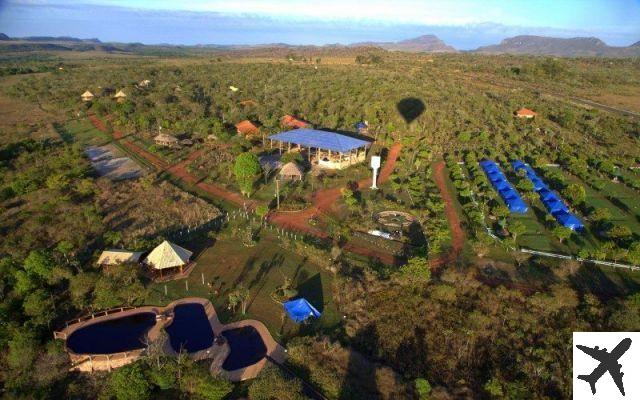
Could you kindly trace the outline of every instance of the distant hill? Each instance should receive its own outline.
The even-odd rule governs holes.
[[[404,40],[396,42],[363,42],[351,44],[350,46],[355,47],[369,46],[370,47],[379,47],[387,50],[394,51],[439,53],[444,52],[454,52],[457,50],[434,35],[424,35],[416,38]]]
[[[505,39],[498,45],[483,46],[473,51],[475,52],[489,54],[516,54],[539,55],[563,56],[574,57],[617,57],[640,56],[640,42],[628,47],[617,47],[609,46],[600,39],[593,37],[559,38],[527,35],[523,35]]]
[[[27,42],[48,42],[46,43],[55,42],[66,42],[87,43],[91,43],[100,44],[101,42],[98,38],[82,39],[73,37],[63,36],[56,37],[52,36],[32,36],[20,38],[13,38],[3,33],[0,33],[0,40],[11,40]]]

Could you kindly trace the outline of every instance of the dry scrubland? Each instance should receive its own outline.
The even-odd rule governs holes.
[[[457,54],[414,55],[367,49],[319,49],[305,48],[141,57],[93,53],[10,55],[0,63],[3,73],[12,65],[30,65],[50,72],[3,76],[0,82],[0,359],[6,366],[0,374],[0,385],[7,396],[53,398],[132,397],[149,398],[248,396],[252,398],[304,398],[300,381],[271,368],[255,381],[236,386],[211,378],[202,366],[185,361],[152,358],[99,378],[67,374],[68,360],[58,343],[51,342],[51,330],[65,320],[90,311],[117,306],[166,301],[189,294],[207,296],[223,311],[230,295],[243,286],[252,296],[251,317],[264,320],[290,350],[289,368],[331,399],[421,398],[431,390],[432,399],[475,398],[571,398],[570,333],[577,330],[640,330],[640,276],[635,272],[521,255],[508,247],[520,245],[635,263],[640,255],[639,172],[629,168],[640,163],[640,124],[637,117],[581,103],[576,97],[637,111],[640,86],[638,60],[575,59]],[[103,270],[92,265],[97,253],[108,246],[146,249],[177,230],[219,214],[219,207],[233,208],[131,152],[131,143],[169,166],[182,162],[204,184],[240,191],[233,168],[240,153],[267,154],[261,136],[251,140],[236,135],[233,124],[245,118],[260,124],[264,134],[280,131],[279,118],[291,113],[328,129],[352,131],[355,123],[366,119],[383,155],[393,142],[404,145],[394,171],[377,193],[359,187],[352,182],[369,175],[364,165],[334,174],[308,175],[302,182],[282,186],[282,204],[293,209],[309,206],[317,189],[346,188],[315,227],[325,230],[330,243],[295,240],[240,218],[223,228],[182,237],[178,243],[196,252],[198,265],[188,281],[172,282],[165,297],[163,285],[152,285],[130,265]],[[350,254],[348,244],[354,242],[384,251],[384,241],[364,241],[356,232],[378,227],[370,216],[382,210],[400,210],[415,215],[421,226],[397,242],[404,265],[392,266]],[[545,212],[523,178],[511,171],[507,161],[518,158],[529,162],[587,225],[584,235],[564,232]],[[150,172],[138,181],[111,182],[96,175],[83,153],[85,145],[115,145]],[[496,160],[533,210],[522,216],[511,216],[478,169],[477,162],[484,157]],[[319,321],[295,329],[283,323],[277,298],[295,293],[319,298],[325,313]],[[460,219],[466,243],[454,253],[443,198],[433,176],[446,161],[444,186],[455,198],[450,206]],[[259,170],[250,190],[254,204],[273,207],[274,174]],[[195,141],[178,151],[160,148],[151,142],[160,124],[166,132]],[[516,120],[511,113],[523,106],[539,113],[535,120]],[[108,87],[127,92],[127,102],[117,103],[101,91]],[[87,119],[90,112],[105,123],[105,132],[95,129]],[[79,94],[89,89],[99,96],[91,103],[80,103]],[[226,319],[243,319],[237,308],[223,312]],[[450,254],[446,263],[430,270],[429,262]],[[143,78],[153,81],[147,89],[135,87]],[[492,240],[485,232],[488,226],[500,237]],[[256,104],[248,107],[239,104],[249,98]],[[126,138],[113,138],[114,130]]]

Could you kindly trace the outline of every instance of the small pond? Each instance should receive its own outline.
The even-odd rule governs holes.
[[[156,324],[156,314],[149,312],[139,313],[119,318],[96,323],[83,327],[75,331],[67,338],[66,343],[67,347],[72,351],[78,354],[109,354],[135,350],[140,349],[145,347],[145,339],[147,332]]]
[[[266,347],[259,332],[251,326],[227,330],[221,333],[226,339],[230,347],[230,353],[223,363],[222,368],[227,371],[231,371],[247,367],[256,363],[263,359],[266,355]]]
[[[171,345],[175,352],[179,352],[183,350],[189,353],[192,353],[206,349],[213,345],[214,335],[203,305],[198,303],[187,303],[175,306],[173,321],[165,328],[169,336]]]

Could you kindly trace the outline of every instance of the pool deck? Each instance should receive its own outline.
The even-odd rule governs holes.
[[[150,343],[160,339],[165,327],[172,323],[173,308],[181,304],[201,304],[204,308],[211,327],[216,336],[227,330],[250,326],[258,331],[266,347],[266,357],[254,364],[245,368],[229,371],[222,369],[222,364],[229,354],[230,349],[227,343],[219,344],[214,343],[211,347],[189,354],[195,360],[213,359],[210,370],[213,375],[219,375],[233,381],[240,381],[255,378],[266,364],[267,357],[278,363],[283,363],[286,357],[286,350],[280,344],[275,341],[264,324],[256,320],[244,320],[226,324],[220,322],[215,309],[209,300],[201,298],[185,298],[174,301],[165,307],[143,306],[111,313],[69,324],[63,330],[54,332],[54,338],[65,340],[75,331],[92,324],[120,318],[144,312],[150,312],[156,314],[156,323],[146,335]],[[67,347],[72,363],[72,370],[87,372],[111,370],[135,361],[144,355],[145,349],[113,354],[76,354]],[[163,351],[170,355],[177,356],[168,339],[162,345]]]

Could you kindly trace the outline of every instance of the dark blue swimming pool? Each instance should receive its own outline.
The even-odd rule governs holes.
[[[106,354],[115,353],[140,349],[145,347],[145,339],[146,333],[156,324],[156,314],[148,312],[142,312],[128,316],[92,324],[74,331],[67,339],[66,344],[69,349],[78,354]]]
[[[214,335],[203,305],[198,303],[178,304],[174,309],[174,315],[172,323],[165,328],[170,338],[170,342],[173,349],[177,352],[183,350],[189,353],[196,352],[211,347],[214,339]]]
[[[238,369],[247,367],[256,363],[263,359],[266,355],[266,347],[259,333],[254,327],[250,326],[223,331],[222,334],[226,339],[230,347],[230,353],[224,362],[222,368],[227,371],[232,371]]]

